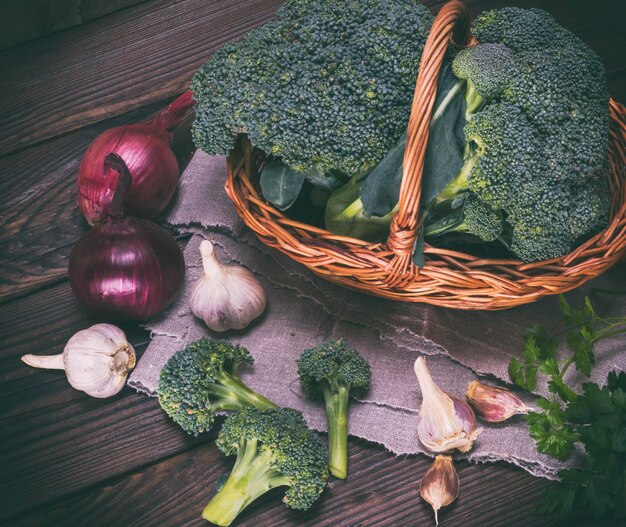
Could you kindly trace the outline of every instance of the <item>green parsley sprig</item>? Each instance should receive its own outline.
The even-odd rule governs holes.
[[[551,336],[542,325],[536,325],[526,332],[523,359],[513,358],[509,365],[509,375],[514,383],[530,392],[535,389],[538,373],[547,376],[551,398],[538,400],[540,411],[530,412],[526,417],[531,437],[535,440],[538,450],[561,460],[569,459],[577,442],[582,443],[587,454],[585,467],[558,472],[561,482],[544,494],[539,510],[545,513],[559,512],[561,516],[566,516],[576,510],[597,517],[626,518],[626,373],[611,372],[603,388],[590,381],[583,385],[582,393],[578,393],[563,380],[571,365],[588,378],[595,362],[593,348],[598,341],[626,332],[626,317],[605,318],[598,315],[587,297],[582,308],[574,309],[562,295],[559,299],[559,307],[566,325],[564,330]],[[571,353],[561,362],[555,357],[560,340],[564,335]]]

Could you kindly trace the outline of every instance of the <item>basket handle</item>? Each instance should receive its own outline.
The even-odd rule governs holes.
[[[436,16],[422,54],[421,62],[416,84],[407,131],[407,139],[403,161],[403,172],[397,212],[392,219],[387,245],[397,256],[396,260],[403,260],[402,269],[395,269],[400,273],[405,272],[417,238],[419,222],[419,208],[421,196],[421,185],[425,154],[429,133],[430,119],[436,96],[439,73],[449,42],[459,45],[467,45],[469,38],[469,12],[464,3],[459,0],[452,0],[444,5]]]

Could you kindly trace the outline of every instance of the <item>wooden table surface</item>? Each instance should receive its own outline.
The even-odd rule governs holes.
[[[163,414],[156,401],[126,388],[115,397],[99,401],[70,388],[62,373],[30,369],[18,360],[23,353],[59,353],[72,333],[103,320],[86,312],[73,297],[65,274],[71,248],[87,227],[75,203],[75,178],[79,160],[92,138],[105,129],[147,117],[186,88],[192,74],[217,46],[272,18],[280,0],[118,0],[94,15],[94,1],[57,1],[75,7],[73,19],[37,26],[39,37],[0,51],[0,263],[0,524],[26,526],[162,526],[204,525],[199,513],[213,493],[216,478],[229,471],[233,460],[220,454],[211,436],[194,438],[185,434]],[[279,490],[270,493],[243,513],[236,525],[257,527],[294,525],[364,527],[434,525],[432,511],[418,496],[418,482],[431,461],[423,456],[395,457],[374,445],[351,438],[349,446],[351,472],[348,481],[335,481],[314,507],[304,514],[284,508]],[[557,524],[555,519],[534,516],[532,507],[549,484],[505,463],[478,465],[460,463],[461,496],[440,517],[442,526],[540,526]],[[508,4],[545,8],[598,52],[606,65],[610,92],[616,100],[626,101],[626,11],[623,1],[591,0],[470,0],[471,13]],[[188,125],[176,135],[175,150],[183,167],[193,152]],[[140,356],[150,337],[136,322],[122,325]],[[28,5],[42,2],[10,2],[28,16]],[[80,5],[90,6],[92,14],[81,17]],[[430,1],[428,5],[436,12],[442,2]]]

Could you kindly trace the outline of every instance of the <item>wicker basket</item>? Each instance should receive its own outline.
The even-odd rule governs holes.
[[[422,171],[432,109],[435,100],[438,75],[450,39],[457,45],[472,45],[476,41],[469,36],[469,14],[463,2],[452,0],[441,9],[434,22],[423,53],[409,121],[398,212],[393,219],[388,238],[384,243],[373,243],[334,234],[322,229],[292,220],[264,200],[259,191],[258,174],[265,161],[264,154],[252,146],[245,135],[241,135],[229,157],[226,190],[243,220],[265,244],[278,249],[325,279],[374,295],[397,300],[426,303],[460,309],[503,309],[535,301],[545,295],[562,293],[575,288],[611,267],[626,250],[626,109],[620,104],[610,100],[611,124],[609,154],[612,201],[610,226],[570,253],[560,258],[532,263],[511,259],[483,259],[464,253],[425,245],[425,266],[420,269],[412,263],[412,253],[417,234]]]

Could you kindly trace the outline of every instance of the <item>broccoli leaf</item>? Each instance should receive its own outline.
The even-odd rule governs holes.
[[[279,161],[272,161],[265,166],[261,173],[260,182],[263,197],[279,209],[283,211],[289,208],[296,200],[302,188],[302,186],[306,178],[306,174],[295,171]]]
[[[413,263],[420,269],[424,268],[425,262],[425,252],[424,254],[425,246],[425,241],[424,230],[423,226],[420,226],[418,234],[413,251],[412,258]]]
[[[370,173],[365,178],[360,188],[360,196],[363,206],[365,217],[377,216],[382,217],[389,213],[396,205],[399,199],[399,194],[402,178],[402,166],[407,134],[403,134],[396,144]]]
[[[466,123],[465,116],[466,107],[465,96],[465,90],[457,88],[466,85],[453,74],[450,64],[445,64],[442,68],[438,84],[438,91],[431,122],[423,169],[421,203],[425,205],[431,202],[457,175],[463,165],[463,152],[465,145],[464,127]],[[438,111],[445,105],[445,111],[438,117]]]
[[[314,187],[319,188],[326,192],[331,193],[345,183],[347,177],[334,172],[325,173],[315,170],[317,171],[312,171],[305,174],[305,179],[313,185]]]

